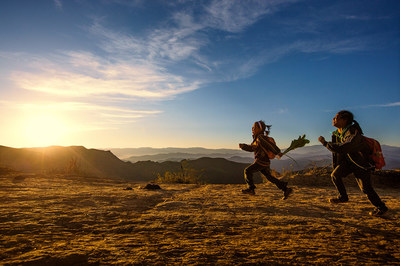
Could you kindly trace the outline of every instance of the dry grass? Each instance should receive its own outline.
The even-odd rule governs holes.
[[[161,184],[162,190],[148,191],[139,188],[140,184],[132,184],[110,180],[85,179],[74,177],[48,177],[36,175],[20,175],[13,173],[0,177],[0,263],[6,265],[95,265],[178,264],[187,265],[216,264],[220,265],[257,264],[374,264],[396,265],[400,264],[400,194],[397,188],[376,189],[391,210],[385,219],[367,216],[372,207],[364,195],[355,187],[349,187],[350,202],[339,206],[329,205],[328,199],[336,194],[334,186],[320,187],[295,186],[293,197],[285,201],[281,200],[281,192],[270,184],[259,185],[255,196],[243,195],[240,191],[245,185],[203,185]],[[128,186],[132,186],[134,190],[123,190]]]

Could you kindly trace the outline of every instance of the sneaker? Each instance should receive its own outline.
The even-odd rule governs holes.
[[[385,206],[380,208],[375,208],[374,210],[369,213],[369,215],[377,217],[382,217],[388,210],[389,209]]]
[[[286,190],[284,192],[284,197],[283,195],[282,199],[285,200],[293,193],[293,189],[291,188],[286,188]]]
[[[348,200],[349,202],[348,197],[336,197],[338,198],[333,198],[329,200],[329,202],[335,204],[348,202]]]
[[[255,195],[255,193],[254,189],[246,188],[248,189],[244,189],[243,188],[242,193],[246,194]]]

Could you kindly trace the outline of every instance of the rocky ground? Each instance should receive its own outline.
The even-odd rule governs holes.
[[[390,210],[385,218],[372,217],[367,214],[373,207],[357,187],[349,187],[350,202],[338,206],[329,204],[328,199],[336,194],[334,186],[304,186],[293,183],[295,193],[287,200],[281,200],[282,193],[271,184],[259,184],[255,196],[241,194],[242,185],[200,185],[160,184],[162,189],[151,191],[139,188],[144,184],[132,184],[128,182],[92,178],[49,176],[15,173],[0,173],[0,264],[7,265],[151,265],[179,264],[186,265],[295,264],[354,264],[400,265],[400,192],[399,188],[377,187],[377,192],[387,204]]]

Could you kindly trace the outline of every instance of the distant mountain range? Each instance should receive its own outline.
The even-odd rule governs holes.
[[[195,155],[196,158],[200,158],[197,156],[206,157],[222,156],[224,157],[228,155],[234,156],[237,155],[242,155],[246,152],[240,150],[230,149],[210,149],[198,147],[186,148],[175,148],[171,147],[165,148],[159,148],[144,147],[140,148],[110,148],[109,150],[118,157],[123,160],[128,160],[132,161],[135,159],[129,157],[137,157],[140,159],[144,158],[147,156],[175,154],[182,155]],[[165,161],[164,158],[160,159]]]
[[[179,162],[186,159],[195,160],[203,157],[218,158],[223,158],[234,162],[250,164],[254,161],[252,153],[247,152],[237,149],[216,149],[194,148],[128,148],[124,149],[111,149],[111,152],[124,161],[129,161],[133,163],[140,161],[152,161],[156,162],[175,161]],[[272,160],[271,167],[277,171],[288,170],[299,170],[313,166],[326,166],[331,164],[331,154],[326,148],[321,145],[308,146],[292,151],[288,154],[292,159],[286,156],[279,160]],[[382,145],[383,152],[386,162],[386,167],[383,169],[396,169],[400,168],[400,147]]]

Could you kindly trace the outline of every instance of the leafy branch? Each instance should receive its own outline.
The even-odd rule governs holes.
[[[283,155],[286,155],[288,152],[293,150],[297,148],[303,147],[310,142],[309,140],[305,138],[306,136],[304,133],[301,137],[300,135],[299,138],[294,140],[292,140],[291,144],[283,153]]]

